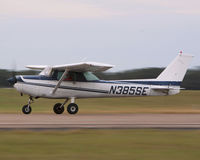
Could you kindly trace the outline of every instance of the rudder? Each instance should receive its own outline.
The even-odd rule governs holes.
[[[157,78],[158,81],[179,81],[179,82],[183,81],[184,77],[186,73],[190,63],[194,56],[193,55],[185,54],[180,53],[167,67]]]

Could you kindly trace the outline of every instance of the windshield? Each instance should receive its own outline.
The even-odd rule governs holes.
[[[84,72],[84,75],[87,81],[96,81],[100,79],[96,77],[93,73],[89,72]]]

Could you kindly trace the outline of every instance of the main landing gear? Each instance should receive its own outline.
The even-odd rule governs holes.
[[[74,103],[70,103],[67,108],[68,113],[71,114],[76,114],[78,111],[78,105]]]
[[[70,114],[75,114],[77,113],[79,109],[77,104],[75,104],[75,98],[71,98],[71,102],[67,107],[67,112]],[[59,103],[56,103],[53,108],[54,113],[58,114],[62,114],[63,113],[65,109],[64,107],[66,103],[67,103],[69,99],[66,99],[64,103],[63,104]],[[28,102],[28,104],[23,106],[22,108],[22,112],[25,114],[30,114],[32,110],[32,109],[30,105],[34,102],[33,97],[30,96]]]
[[[67,106],[67,110],[69,114],[76,114],[77,113],[79,109],[78,110],[78,106],[79,105],[75,104],[75,98],[71,98],[71,103]],[[63,104],[59,103],[56,103],[53,108],[54,112],[57,114],[62,114],[64,111],[64,106],[68,101],[70,99],[66,99],[64,103]]]

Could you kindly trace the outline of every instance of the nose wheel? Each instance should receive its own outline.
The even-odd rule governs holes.
[[[30,114],[32,110],[31,106],[27,105],[24,105],[22,109],[22,112],[25,114]]]
[[[33,103],[34,102],[32,97],[30,97],[28,101],[28,104],[23,106],[22,108],[22,112],[25,114],[30,114],[32,110],[31,105],[30,107],[31,103]]]

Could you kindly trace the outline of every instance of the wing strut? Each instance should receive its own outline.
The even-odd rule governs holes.
[[[54,94],[60,86],[61,84],[68,72],[68,70],[66,69],[59,81],[58,84],[57,84],[52,92],[52,94]]]

